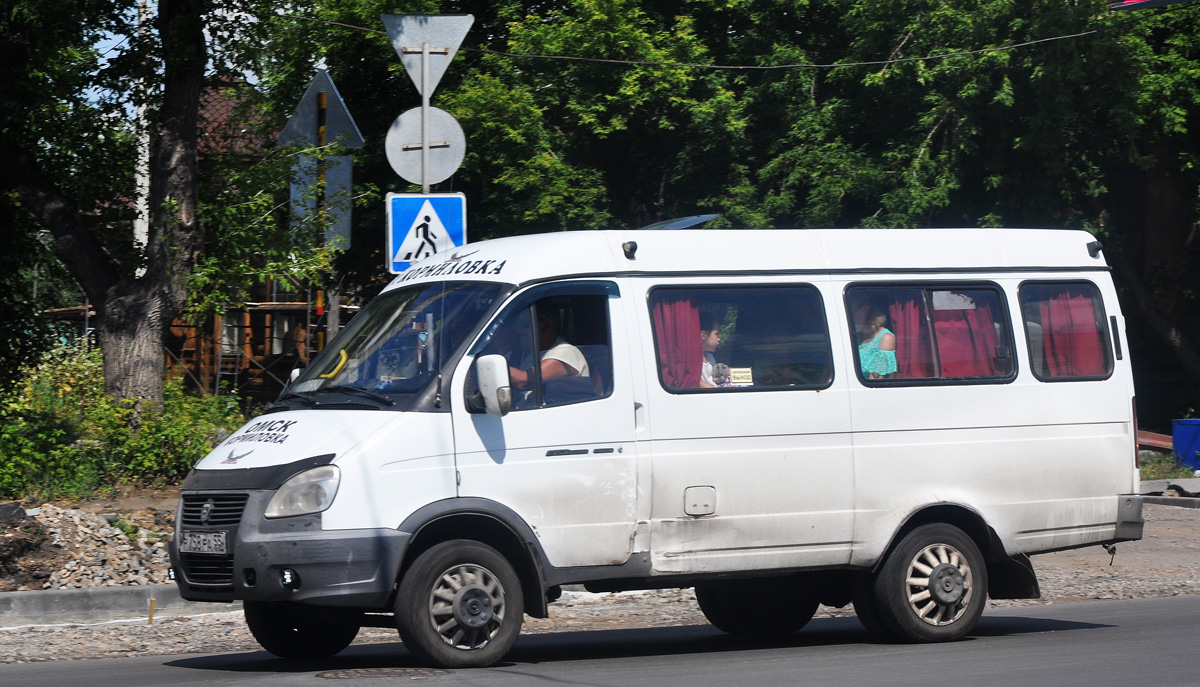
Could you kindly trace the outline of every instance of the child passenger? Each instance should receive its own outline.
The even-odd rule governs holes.
[[[714,380],[714,368],[716,364],[714,353],[720,344],[719,325],[717,317],[711,313],[701,312],[700,317],[701,332],[700,332],[703,357],[700,384],[700,388],[713,388],[718,386],[718,382]]]

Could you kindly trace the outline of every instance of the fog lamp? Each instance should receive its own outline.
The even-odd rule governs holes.
[[[301,583],[299,575],[293,570],[289,568],[286,568],[281,571],[281,581],[284,588],[294,591],[300,588]]]

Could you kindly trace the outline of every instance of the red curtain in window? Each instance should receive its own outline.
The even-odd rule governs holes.
[[[695,388],[699,386],[703,355],[700,336],[699,310],[686,298],[672,300],[668,295],[664,300],[654,303],[652,314],[659,363],[663,382],[668,388]]]
[[[995,353],[998,341],[994,320],[989,306],[977,303],[975,309],[936,310],[933,317],[941,368],[941,376],[945,378],[988,377],[1000,374],[995,365]]]
[[[888,308],[893,331],[896,338],[897,378],[928,378],[934,376],[933,366],[930,357],[930,349],[928,331],[923,324],[921,301],[910,299],[891,303]]]
[[[1103,376],[1108,370],[1092,298],[1080,289],[1067,289],[1040,303],[1040,310],[1046,363],[1051,377]]]

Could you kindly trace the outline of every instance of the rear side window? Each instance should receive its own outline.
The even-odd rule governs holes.
[[[821,294],[810,285],[777,285],[756,287],[661,287],[650,292],[650,307],[658,371],[663,388],[673,392],[718,393],[741,390],[817,389],[829,387],[833,377],[829,336]]]
[[[949,286],[905,284],[891,285],[853,286],[848,289],[846,299],[853,336],[857,346],[856,366],[863,383],[886,385],[940,382],[985,382],[1011,380],[1016,374],[1011,350],[1012,339],[1002,293],[995,286]]]
[[[1102,300],[1096,286],[1089,282],[1049,283],[1028,282],[1020,285],[1019,296],[1029,349],[1030,366],[1035,376],[1042,381],[1082,380],[1107,378],[1112,372],[1113,363]]]

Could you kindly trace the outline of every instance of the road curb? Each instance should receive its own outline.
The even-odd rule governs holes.
[[[1200,508],[1200,498],[1165,496],[1143,496],[1143,502],[1149,504],[1162,505],[1189,508]]]
[[[241,611],[241,602],[220,603],[187,601],[181,598],[176,584],[106,587],[57,590],[16,591],[0,593],[0,629],[33,625],[74,624],[95,623],[120,620],[150,620],[150,600],[154,600],[154,618],[211,613]]]

